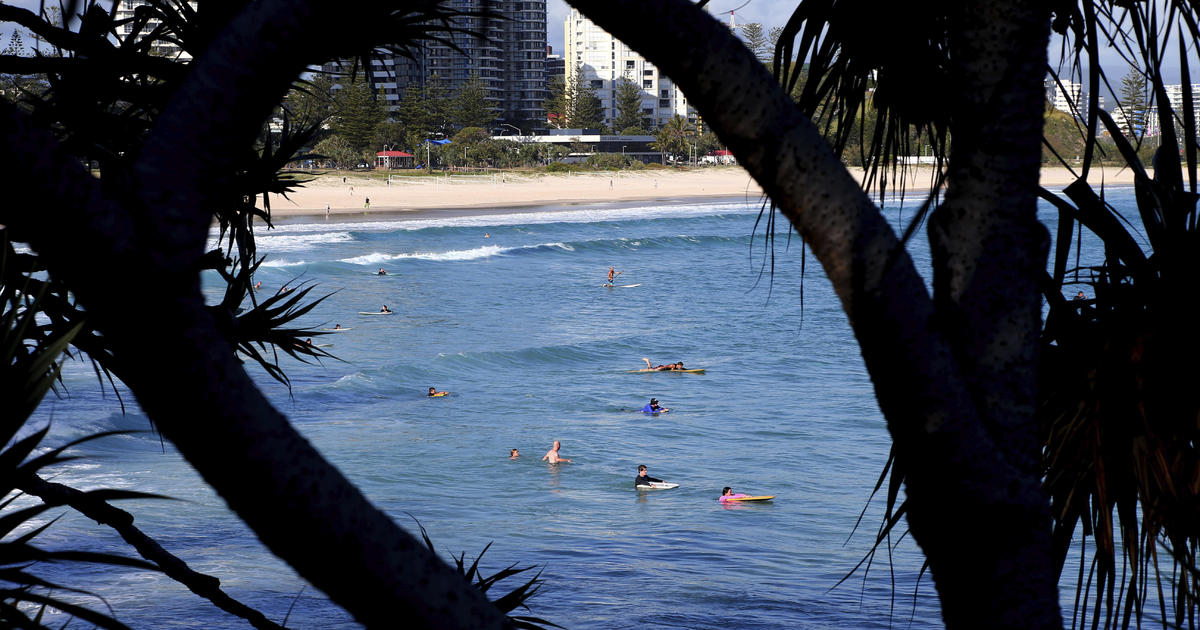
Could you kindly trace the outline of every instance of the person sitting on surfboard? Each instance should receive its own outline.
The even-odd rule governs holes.
[[[448,395],[448,391],[437,391],[436,388],[431,386],[428,390],[428,396],[431,397],[443,396]]]
[[[647,466],[643,464],[638,466],[638,474],[635,478],[635,488],[638,486],[648,486],[652,483],[662,483],[663,480],[648,476],[647,473]]]
[[[388,305],[383,305],[380,312],[383,313],[389,313],[393,312],[386,306]]]
[[[750,496],[745,494],[732,494],[732,487],[724,487],[722,491],[722,495],[719,499],[720,502],[724,502],[738,499]]]
[[[652,398],[648,404],[641,409],[641,411],[648,414],[669,412],[671,410],[660,406],[656,398]]]
[[[376,275],[378,275],[382,276],[383,275],[387,275],[386,269],[380,268]]]

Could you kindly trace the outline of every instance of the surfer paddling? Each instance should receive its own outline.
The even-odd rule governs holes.
[[[635,479],[635,488],[639,486],[649,486],[653,483],[662,483],[664,480],[648,476],[647,472],[647,468],[644,464],[638,466],[638,473]]]
[[[439,391],[434,387],[428,387],[428,396],[433,397],[446,396],[448,393],[448,391]]]
[[[720,502],[725,502],[739,499],[744,498],[750,496],[745,494],[733,494],[731,487],[724,487],[722,491],[722,495],[719,499]]]
[[[654,367],[648,358],[643,357],[643,361],[645,362],[647,367],[645,371],[659,371],[682,370],[684,369],[684,365],[682,361],[663,365],[661,364]]]
[[[655,398],[651,398],[650,402],[641,409],[642,413],[652,414],[670,412],[669,408],[660,407],[658,400]]]

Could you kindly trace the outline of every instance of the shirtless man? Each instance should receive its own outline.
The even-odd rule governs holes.
[[[615,271],[614,267],[610,266],[607,276],[607,286],[613,286],[615,275],[620,275],[624,271]]]
[[[561,462],[572,463],[572,460],[560,457],[559,452],[561,446],[560,441],[556,440],[553,443],[552,448],[543,456],[542,461],[547,461],[552,464],[560,463]]]

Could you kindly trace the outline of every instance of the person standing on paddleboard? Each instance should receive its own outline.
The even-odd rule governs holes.
[[[615,271],[614,267],[610,266],[607,276],[607,285],[611,287],[614,283],[614,279],[616,275],[620,275],[624,271]]]
[[[644,464],[638,466],[638,474],[635,478],[635,488],[638,486],[648,486],[652,483],[661,483],[664,481],[657,478],[651,477],[647,475],[647,468]]]

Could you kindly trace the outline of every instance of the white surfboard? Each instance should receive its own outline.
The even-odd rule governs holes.
[[[394,311],[383,312],[381,311],[379,312],[358,312],[359,315],[389,315],[394,314]]]
[[[638,490],[658,490],[673,489],[679,487],[680,484],[668,482],[650,482],[650,485],[638,485],[636,486]]]

